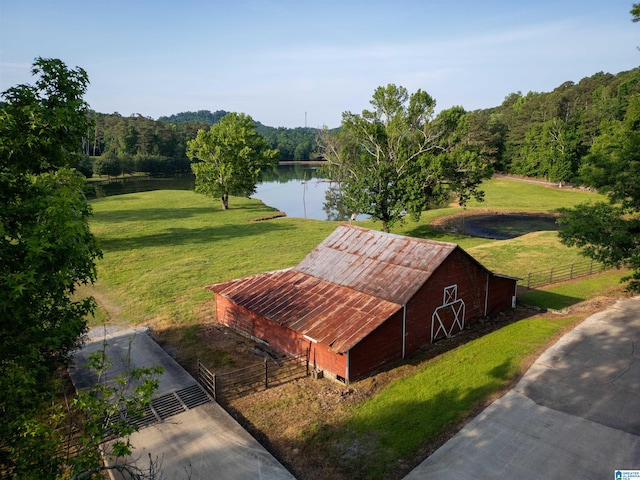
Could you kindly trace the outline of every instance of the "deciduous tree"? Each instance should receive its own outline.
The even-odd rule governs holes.
[[[324,159],[328,162],[324,170],[331,179],[338,182],[342,201],[353,213],[370,215],[373,219],[381,221],[383,230],[387,231],[407,213],[417,219],[423,211],[455,194],[463,205],[470,196],[483,197],[478,188],[481,181],[491,175],[491,166],[467,140],[468,124],[463,108],[457,107],[444,111],[435,117],[435,100],[426,92],[419,90],[410,95],[404,87],[390,84],[376,89],[370,102],[374,110],[364,110],[361,114],[343,113],[341,128],[333,133],[325,130],[321,139]]]
[[[196,191],[205,195],[221,199],[223,209],[228,209],[229,196],[248,196],[254,193],[263,167],[277,163],[278,151],[270,149],[266,141],[256,131],[255,125],[251,117],[245,114],[229,113],[208,130],[199,130],[195,139],[188,141],[187,156],[193,160],[192,169],[196,177]]]
[[[623,121],[612,120],[601,126],[602,133],[596,139],[590,153],[580,171],[582,182],[597,189],[609,197],[609,203],[599,203],[591,205],[582,205],[572,209],[565,209],[564,227],[560,233],[561,239],[567,245],[580,247],[586,255],[607,265],[616,267],[629,266],[633,273],[624,280],[630,280],[629,289],[640,292],[640,94],[632,98]]]
[[[0,472],[10,470],[15,458],[15,441],[29,432],[41,404],[50,394],[51,373],[64,363],[86,329],[86,315],[94,309],[93,298],[73,298],[77,285],[94,281],[96,277],[95,261],[101,253],[89,228],[90,209],[83,193],[85,178],[72,168],[82,157],[82,137],[88,130],[87,107],[82,98],[89,79],[82,68],[70,69],[60,60],[37,58],[31,70],[36,77],[35,85],[18,85],[1,94],[6,101],[0,113]]]

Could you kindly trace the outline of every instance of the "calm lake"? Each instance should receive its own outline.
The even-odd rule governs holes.
[[[349,213],[339,212],[336,207],[330,208],[325,207],[327,190],[331,184],[319,175],[320,164],[288,164],[278,166],[262,172],[262,181],[257,185],[256,192],[252,197],[259,199],[268,205],[286,213],[288,217],[308,218],[322,220],[345,220],[349,218]],[[137,178],[114,181],[96,186],[96,196],[99,197],[164,189],[193,190],[195,181],[194,177],[190,175],[185,175],[173,178]]]

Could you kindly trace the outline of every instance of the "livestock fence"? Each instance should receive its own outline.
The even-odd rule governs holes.
[[[276,360],[265,359],[262,363],[223,373],[217,373],[210,370],[199,359],[197,369],[199,382],[216,401],[221,399],[228,400],[240,397],[251,393],[280,385],[296,379],[305,377],[309,375],[308,355],[305,353],[300,355]]]
[[[586,260],[581,262],[574,262],[549,269],[531,272],[524,278],[521,284],[527,288],[533,288],[569,280],[598,273],[603,270],[603,265],[593,260]]]

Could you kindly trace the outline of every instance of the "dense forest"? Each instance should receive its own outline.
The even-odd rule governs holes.
[[[631,99],[640,93],[640,68],[617,74],[599,72],[576,83],[567,81],[551,92],[543,93],[534,92],[509,94],[500,106],[468,112],[470,127],[470,140],[481,147],[493,163],[496,171],[518,175],[537,177],[556,182],[576,181],[580,166],[599,136],[616,128],[616,122],[623,121]],[[196,112],[183,112],[155,120],[141,115],[126,117],[117,114],[90,113],[94,126],[94,132],[88,132],[85,153],[88,157],[82,166],[86,174],[114,175],[138,171],[160,176],[191,171],[185,154],[187,141],[195,137],[198,130],[217,123],[228,112],[201,110]],[[277,128],[266,126],[256,120],[256,129],[269,143],[271,148],[279,149],[281,161],[316,160],[320,158],[317,142],[317,128]]]
[[[601,72],[583,79],[579,83],[565,82],[551,92],[545,93],[530,92],[525,95],[519,92],[508,95],[499,107],[469,112],[472,139],[483,146],[493,162],[496,171],[519,175],[543,178],[554,182],[575,181],[581,165],[600,135],[610,135],[611,129],[616,129],[624,119],[632,99],[640,93],[640,68],[614,75]]]
[[[190,172],[190,163],[186,156],[186,142],[196,137],[198,129],[206,129],[217,122],[229,112],[221,110],[214,112],[202,110],[197,112],[184,112],[155,120],[138,114],[128,117],[124,117],[117,113],[109,114],[90,112],[94,125],[93,131],[88,133],[84,146],[84,151],[87,157],[81,166],[83,173],[113,176],[136,171],[156,175],[172,175],[178,173]],[[271,148],[280,150],[280,161],[318,159],[316,139],[317,130],[310,128],[275,128],[266,126],[256,121],[256,129],[269,143]]]

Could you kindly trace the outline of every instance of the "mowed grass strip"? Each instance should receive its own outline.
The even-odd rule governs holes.
[[[390,478],[400,460],[413,458],[430,443],[445,433],[495,394],[504,390],[527,366],[532,355],[537,353],[570,324],[577,322],[575,318],[556,320],[534,318],[511,324],[427,362],[414,374],[393,382],[376,396],[353,408],[351,418],[337,428],[332,429],[333,434],[324,433],[323,443],[335,445],[333,454],[347,476],[358,478]]]
[[[551,212],[563,207],[571,207],[583,203],[591,203],[599,201],[607,201],[605,196],[591,192],[574,189],[552,187],[539,184],[498,178],[493,178],[482,183],[482,189],[485,193],[485,202],[470,200],[467,207],[471,209],[482,208],[516,211],[528,211]]]

